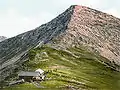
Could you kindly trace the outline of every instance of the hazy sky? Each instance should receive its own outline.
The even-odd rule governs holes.
[[[65,10],[71,5],[82,5],[86,6],[109,13],[117,17],[120,17],[120,0],[0,0],[0,37],[1,35],[4,36],[11,37],[24,32],[35,28],[40,25],[45,23],[56,17],[57,15],[61,13]]]

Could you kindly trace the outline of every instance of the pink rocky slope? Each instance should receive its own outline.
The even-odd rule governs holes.
[[[56,38],[57,44],[59,41],[59,47],[61,43],[62,46],[70,47],[68,46],[77,46],[81,45],[86,47],[91,51],[97,53],[110,60],[113,65],[115,65],[114,64],[119,66],[120,64],[120,19],[117,18],[111,15],[109,15],[105,13],[89,8],[88,7],[75,5],[74,8],[73,14],[72,14],[70,22],[69,22],[67,30],[65,32],[58,36],[57,40]]]

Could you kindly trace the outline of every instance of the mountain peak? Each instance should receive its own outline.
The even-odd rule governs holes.
[[[70,9],[73,9],[74,12],[73,13],[77,11],[78,10],[83,9],[87,9],[88,7],[80,5],[72,5],[71,4]]]
[[[78,5],[74,5],[75,9],[80,9],[83,8],[81,9],[88,8],[86,6]]]

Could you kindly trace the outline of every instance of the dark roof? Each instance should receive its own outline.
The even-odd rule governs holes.
[[[25,72],[23,71],[19,73],[18,76],[40,76],[39,72]]]

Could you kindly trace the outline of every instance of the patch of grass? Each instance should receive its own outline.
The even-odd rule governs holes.
[[[92,90],[119,90],[120,88],[120,73],[115,71],[112,69],[101,63],[103,62],[100,61],[107,61],[106,59],[102,57],[86,51],[86,50],[76,47],[67,49],[66,51],[62,50],[58,50],[54,48],[52,48],[48,46],[44,46],[42,47],[31,50],[29,54],[30,60],[25,62],[23,65],[25,71],[31,70],[33,71],[39,68],[40,68],[48,72],[47,74],[47,78],[45,81],[41,82],[40,81],[40,85],[46,88],[50,88],[47,90],[49,90],[52,88],[62,88],[63,90],[69,88],[81,89]],[[23,85],[14,86],[13,88],[18,87],[21,88],[26,87],[24,88],[30,87],[28,88],[33,88],[35,87],[30,85],[32,84],[21,84]],[[11,89],[13,90],[15,89]],[[17,90],[16,88],[15,90]]]

